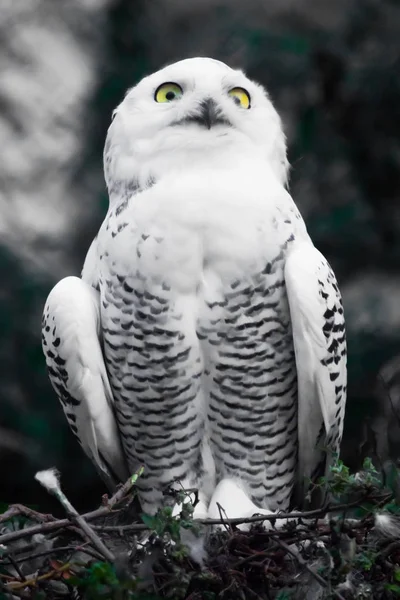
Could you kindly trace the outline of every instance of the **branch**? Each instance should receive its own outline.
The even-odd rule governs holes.
[[[92,548],[88,548],[87,546],[90,542],[86,542],[78,546],[74,545],[61,546],[55,547],[29,555],[29,560],[32,561],[38,558],[56,554],[64,552],[71,552],[71,559],[73,555],[78,552],[83,552],[93,557],[96,561],[102,560],[102,556],[96,553]],[[18,558],[13,557],[13,561],[11,555],[6,553],[5,556],[6,560],[0,559],[0,564],[7,566],[12,564],[15,568],[15,564],[26,561],[26,555]]]
[[[35,478],[46,488],[48,492],[52,494],[57,498],[64,508],[71,520],[76,522],[86,537],[105,559],[112,563],[115,561],[115,556],[107,547],[91,527],[78,512],[61,489],[58,475],[54,469],[47,470],[36,473]]]
[[[273,522],[278,519],[311,519],[317,517],[325,516],[329,512],[333,513],[342,511],[359,506],[367,499],[370,501],[376,501],[384,500],[391,497],[390,493],[377,496],[366,496],[359,500],[344,504],[330,505],[324,508],[301,512],[279,513],[268,515],[253,516],[248,518],[216,519],[195,519],[194,523],[205,525],[236,525],[246,523],[261,523],[265,521]],[[9,542],[39,533],[45,533],[71,527],[71,522],[68,518],[43,523],[5,534],[0,537],[0,544],[6,545]],[[135,474],[122,486],[117,491],[110,499],[106,498],[105,503],[99,508],[83,515],[84,521],[91,521],[100,517],[106,516],[112,512],[114,507],[122,501],[133,486],[139,474]],[[95,525],[92,529],[106,531],[145,531],[151,529],[144,524],[138,523],[137,524],[108,526],[101,526]]]
[[[132,475],[115,493],[110,499],[106,498],[103,505],[97,509],[84,514],[83,517],[87,522],[107,515],[113,512],[114,507],[123,501],[135,483],[138,477],[143,471],[142,466],[136,474]],[[0,536],[0,544],[5,545],[12,541],[40,533],[45,533],[71,527],[71,523],[70,519],[60,519],[55,521],[46,522],[16,531],[4,534]],[[143,529],[147,529],[144,525]]]
[[[193,519],[193,523],[210,526],[215,525],[237,525],[247,523],[261,523],[265,521],[272,522],[282,519],[292,520],[293,519],[303,520],[312,519],[316,517],[322,517],[329,513],[340,512],[353,508],[358,507],[367,499],[365,498],[349,503],[334,505],[323,508],[300,512],[278,513],[267,515],[261,515],[244,518],[203,519]],[[104,526],[96,525],[92,527],[105,532],[110,531],[143,531],[150,528],[143,524],[134,523],[127,525]],[[370,496],[367,500],[374,501],[387,500],[390,494],[386,494],[381,496]]]
[[[30,519],[40,521],[38,522],[43,522],[56,521],[55,517],[49,514],[43,514],[38,512],[23,505],[19,504],[12,504],[0,517],[0,524],[15,517],[21,515],[25,516]]]
[[[22,582],[10,582],[5,584],[9,591],[20,590],[26,587],[31,586],[36,586],[37,582],[46,580],[51,578],[55,575],[61,574],[71,568],[71,563],[67,563],[58,568],[53,570],[45,574],[39,576],[33,575],[26,579]]]
[[[327,588],[329,587],[328,583],[322,576],[315,572],[299,554],[293,550],[284,542],[276,536],[272,536],[275,541],[289,554],[297,560],[298,564],[308,571],[312,576],[322,587]],[[332,590],[332,595],[340,600],[346,600],[338,591]]]

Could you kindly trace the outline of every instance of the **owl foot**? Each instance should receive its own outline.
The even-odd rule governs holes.
[[[243,490],[238,482],[232,479],[223,479],[217,486],[212,496],[208,510],[207,518],[211,519],[230,518],[249,518],[255,515],[272,515],[277,514],[273,511],[257,507],[249,498]],[[288,521],[285,519],[276,519],[273,525],[277,528],[281,527]],[[247,531],[251,528],[251,523],[244,523],[237,526],[243,531]],[[271,522],[265,520],[264,526],[268,528],[272,527]],[[223,524],[215,526],[220,529],[224,528]]]

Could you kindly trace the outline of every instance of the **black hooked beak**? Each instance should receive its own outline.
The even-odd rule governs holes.
[[[209,129],[213,126],[218,124],[228,126],[232,125],[230,121],[225,117],[223,115],[222,111],[214,100],[209,97],[201,102],[200,106],[200,110],[197,114],[186,117],[183,121],[178,123],[179,125],[183,122],[196,123]]]
[[[210,130],[212,126],[219,125],[232,126],[232,124],[223,114],[221,109],[215,101],[211,98],[207,98],[200,103],[200,111],[196,114],[185,117],[172,123],[173,126],[183,125],[187,123],[195,123],[204,127]]]
[[[197,118],[199,122],[203,124],[210,130],[211,126],[221,122],[222,120],[216,103],[212,98],[208,98],[202,102],[200,106],[201,110]]]

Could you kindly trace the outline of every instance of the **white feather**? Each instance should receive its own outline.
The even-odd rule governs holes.
[[[393,515],[386,513],[375,513],[375,529],[377,533],[381,536],[386,538],[399,539],[400,537],[400,522],[399,518]]]
[[[35,479],[43,486],[49,491],[54,492],[60,489],[59,479],[59,475],[56,468],[49,469],[40,471],[35,474]]]

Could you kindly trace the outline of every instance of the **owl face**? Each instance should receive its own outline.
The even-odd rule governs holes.
[[[169,169],[174,163],[181,164],[190,156],[190,161],[208,158],[213,161],[213,154],[220,155],[224,152],[256,152],[269,161],[283,182],[286,178],[287,167],[285,138],[282,130],[281,121],[266,92],[260,85],[248,79],[242,71],[234,70],[222,62],[207,58],[195,58],[184,60],[168,66],[145,78],[128,91],[123,101],[113,113],[113,121],[109,129],[105,151],[105,171],[107,183],[127,177],[134,171],[151,172],[151,168],[158,173],[163,164]]]

